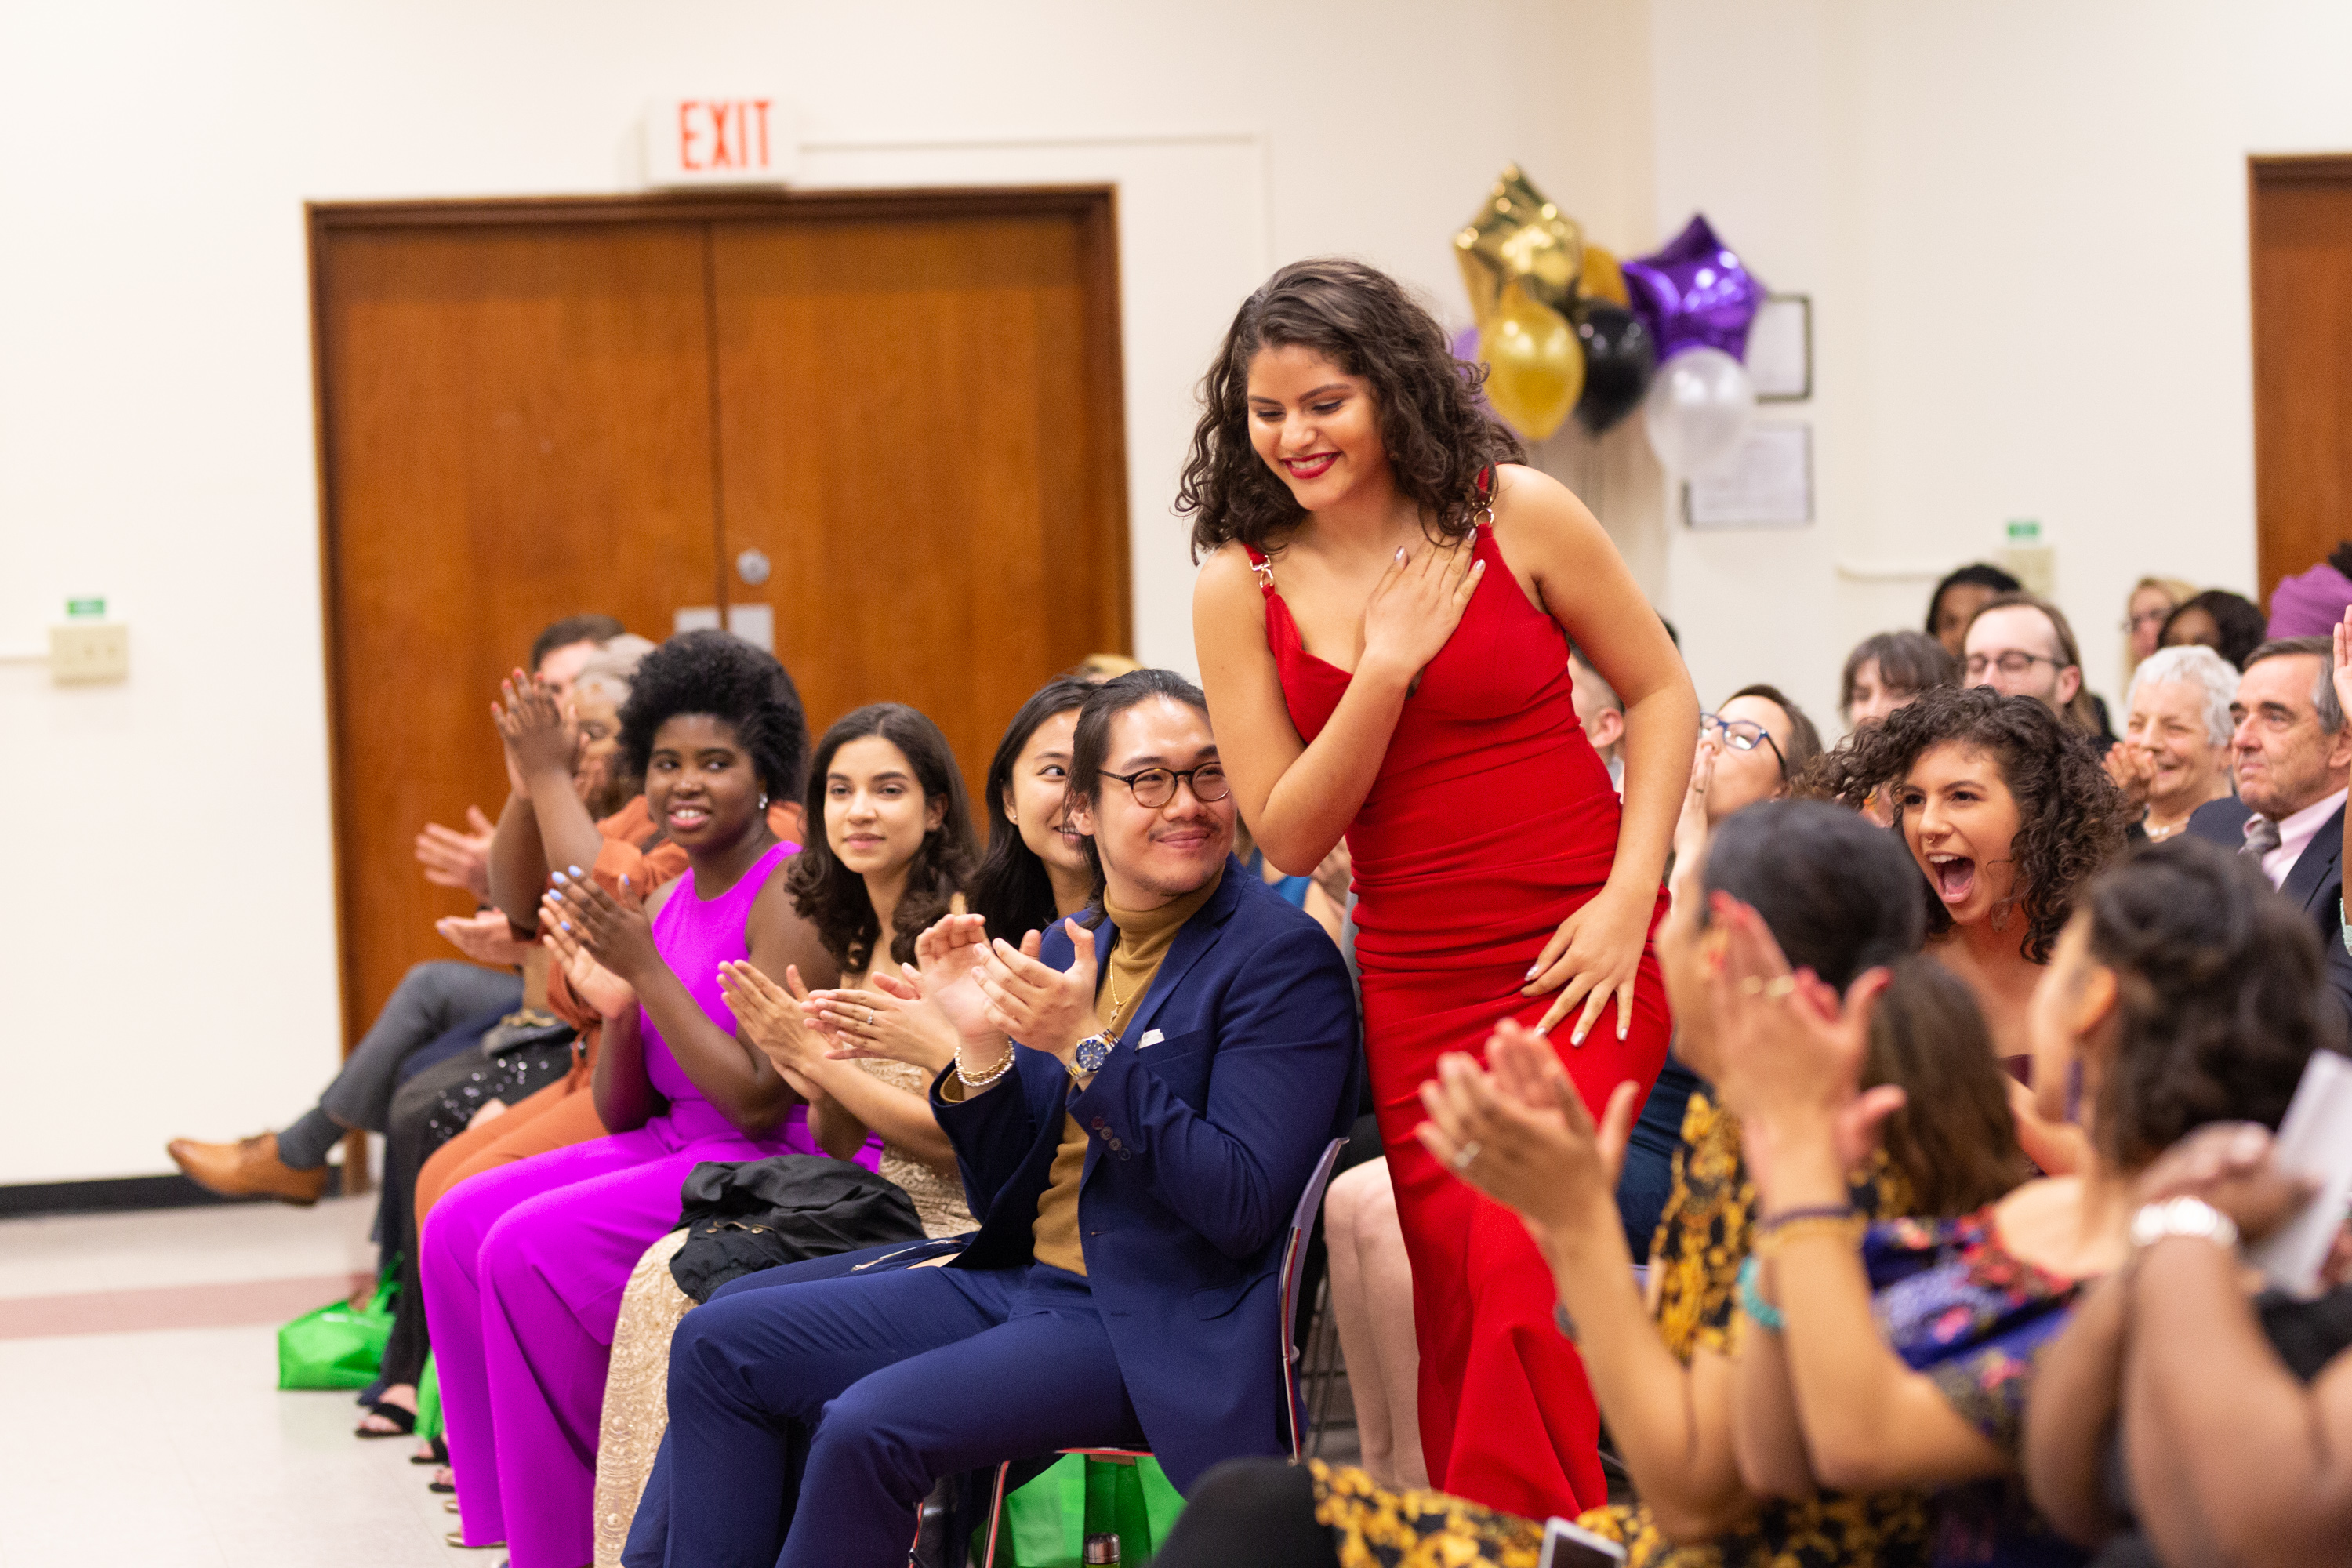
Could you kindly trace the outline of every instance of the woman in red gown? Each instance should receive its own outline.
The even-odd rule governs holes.
[[[1628,1079],[1645,1096],[1665,1055],[1671,1026],[1647,933],[1664,906],[1661,877],[1694,752],[1699,706],[1677,651],[1604,531],[1567,489],[1516,460],[1519,443],[1488,414],[1437,322],[1385,274],[1354,262],[1318,259],[1286,267],[1242,306],[1210,375],[1179,505],[1194,515],[1196,648],[1220,748],[1242,814],[1277,868],[1307,873],[1346,835],[1353,858],[1367,1044],[1377,1110],[1413,1273],[1423,1440],[1432,1485],[1525,1517],[1569,1516],[1604,1500],[1596,1410],[1575,1348],[1554,1326],[1549,1273],[1521,1225],[1423,1151],[1417,1091],[1444,1051],[1476,1051],[1502,1018],[1541,1025],[1596,1118]],[[1623,805],[1573,712],[1569,639],[1625,699]]]

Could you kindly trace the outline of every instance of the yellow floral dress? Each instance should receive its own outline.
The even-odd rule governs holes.
[[[1666,1347],[1685,1365],[1700,1350],[1732,1354],[1738,1272],[1748,1253],[1757,1197],[1742,1160],[1738,1122],[1695,1092],[1688,1102],[1670,1192],[1650,1257],[1655,1321]],[[1924,1492],[1860,1495],[1824,1494],[1801,1501],[1765,1499],[1749,1520],[1709,1542],[1682,1545],[1668,1541],[1642,1503],[1612,1505],[1587,1511],[1577,1522],[1627,1547],[1629,1568],[1907,1568],[1927,1562],[1928,1516]],[[1439,1492],[1385,1492],[1360,1469],[1334,1469],[1313,1461],[1318,1520],[1334,1530],[1341,1568],[1534,1568],[1540,1551],[1544,1524],[1495,1511]],[[1907,1185],[1880,1153],[1853,1184],[1856,1205],[1872,1215],[1900,1215],[1911,1205]]]

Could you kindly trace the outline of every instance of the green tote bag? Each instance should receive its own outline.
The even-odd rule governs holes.
[[[279,1389],[284,1390],[350,1390],[364,1388],[375,1379],[392,1326],[392,1301],[396,1290],[396,1277],[387,1270],[366,1307],[357,1309],[341,1300],[319,1308],[283,1325],[278,1331]]]

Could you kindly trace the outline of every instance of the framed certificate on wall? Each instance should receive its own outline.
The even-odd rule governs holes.
[[[1750,326],[1746,363],[1759,402],[1793,402],[1809,400],[1812,390],[1811,300],[1807,295],[1777,295],[1767,298]]]
[[[1810,425],[1754,425],[1739,446],[1685,482],[1684,497],[1686,523],[1696,530],[1799,527],[1813,521]]]

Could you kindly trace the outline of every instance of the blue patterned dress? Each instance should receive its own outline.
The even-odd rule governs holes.
[[[1863,1247],[1874,1292],[1874,1313],[1883,1337],[1912,1369],[1931,1377],[1953,1409],[2016,1462],[2036,1357],[2065,1324],[2086,1281],[2063,1279],[2017,1258],[2001,1247],[1990,1206],[1957,1219],[1894,1219],[1873,1224]],[[2032,1510],[2020,1474],[1943,1490],[1935,1498],[1931,1554],[1936,1568],[2072,1568],[2088,1557],[2049,1529]]]

